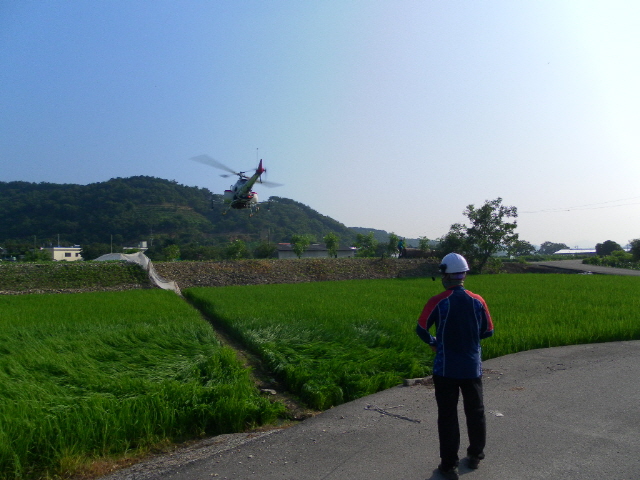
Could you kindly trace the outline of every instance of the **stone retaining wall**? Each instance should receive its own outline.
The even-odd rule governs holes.
[[[222,262],[154,262],[155,269],[163,278],[176,281],[181,289],[199,286],[212,286],[245,285],[279,283],[290,283],[360,279],[371,279],[430,276],[436,276],[438,261],[434,259],[388,259],[372,258],[350,259],[302,259],[280,260],[246,260]]]

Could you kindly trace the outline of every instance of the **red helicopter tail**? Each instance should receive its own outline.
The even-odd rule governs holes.
[[[259,165],[257,169],[256,168],[256,173],[259,175],[261,175],[266,172],[266,169],[264,169],[262,163],[262,158],[259,163]]]

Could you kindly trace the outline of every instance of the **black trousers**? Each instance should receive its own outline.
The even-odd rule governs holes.
[[[484,450],[486,442],[486,423],[483,400],[482,377],[471,379],[456,379],[433,375],[438,412],[438,428],[440,448],[440,455],[443,467],[449,468],[457,464],[459,459],[458,454],[460,443],[460,431],[458,419],[458,407],[459,393],[462,392],[469,443],[467,455],[484,458]]]

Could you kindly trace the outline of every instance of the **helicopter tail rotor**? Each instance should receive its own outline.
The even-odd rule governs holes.
[[[193,157],[192,156],[191,160],[222,170],[229,173],[219,175],[224,178],[235,176],[242,178],[248,178],[247,173],[250,171],[245,171],[237,172],[224,164],[205,154]],[[249,170],[259,174],[258,181],[263,185],[270,187],[277,187],[283,185],[262,180],[262,174],[265,174],[267,170],[263,166],[263,162],[261,158],[258,167],[254,170]]]
[[[265,180],[262,179],[262,174],[266,174],[267,172],[266,168],[264,168],[262,164],[262,160],[260,160],[259,165],[256,171],[260,175],[259,180],[260,184],[270,188],[276,187],[283,186],[283,184],[272,182]]]
[[[264,173],[266,173],[266,169],[264,167],[263,169],[262,158],[259,163],[259,165],[257,169],[256,168],[256,173],[261,176]]]

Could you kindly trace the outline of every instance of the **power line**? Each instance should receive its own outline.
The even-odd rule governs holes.
[[[548,213],[569,211],[582,210],[592,210],[597,209],[612,208],[624,206],[635,205],[640,205],[640,202],[629,203],[612,205],[607,205],[607,204],[625,201],[632,200],[640,198],[640,197],[632,197],[628,198],[610,201],[588,204],[570,207],[560,207],[545,209],[530,211],[524,211],[518,212],[519,214],[524,213]]]

